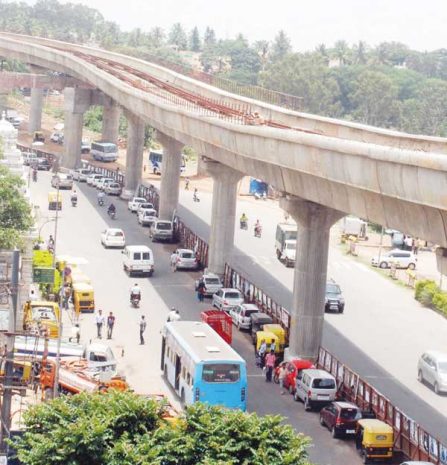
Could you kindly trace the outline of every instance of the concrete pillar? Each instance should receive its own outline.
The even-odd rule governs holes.
[[[64,153],[62,163],[63,167],[71,169],[79,167],[81,162],[81,148],[83,124],[83,116],[85,111],[89,108],[91,100],[91,92],[89,89],[75,88],[65,88],[64,93],[65,120],[64,123]]]
[[[329,234],[331,226],[346,214],[293,196],[280,199],[280,206],[294,218],[298,226],[298,235],[294,279],[293,298],[289,339],[289,351],[288,356],[295,356],[316,361],[321,343],[324,319],[325,292],[327,277],[327,267],[329,244]]]
[[[29,117],[28,132],[32,134],[35,131],[40,131],[41,129],[42,112],[43,106],[43,89],[39,88],[31,88],[30,112]]]
[[[127,142],[126,165],[124,188],[121,197],[125,199],[128,199],[135,195],[136,190],[141,181],[142,175],[143,156],[144,144],[145,122],[140,118],[131,114],[126,114],[128,121],[128,135]]]
[[[163,153],[161,177],[160,190],[159,219],[172,221],[174,213],[177,210],[179,197],[179,188],[181,169],[181,165],[183,144],[175,139],[157,132],[157,140],[163,145]]]
[[[107,98],[103,108],[102,136],[102,140],[107,142],[111,142],[117,144],[119,132],[120,111],[120,107],[111,99]]]
[[[207,159],[206,166],[207,173],[213,178],[213,194],[212,207],[211,226],[208,255],[208,270],[220,276],[224,274],[225,268],[225,264],[232,252],[234,241],[237,192],[237,185],[244,174],[227,166]]]

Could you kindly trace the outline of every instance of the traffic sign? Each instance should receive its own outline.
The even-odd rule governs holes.
[[[52,284],[54,283],[54,272],[55,272],[54,268],[50,267],[35,267],[33,270],[33,281],[37,283]]]

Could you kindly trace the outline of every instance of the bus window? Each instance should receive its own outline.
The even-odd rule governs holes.
[[[240,377],[240,366],[236,364],[212,364],[208,363],[204,365],[202,377],[203,381],[211,383],[237,382]]]

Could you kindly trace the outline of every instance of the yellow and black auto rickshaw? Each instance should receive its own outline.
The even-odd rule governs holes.
[[[77,316],[81,313],[88,312],[94,312],[95,308],[94,295],[94,291],[93,287],[89,284],[82,282],[78,282],[73,284],[73,302],[76,314]]]
[[[51,210],[61,210],[62,208],[62,197],[60,193],[56,192],[49,192],[48,195],[48,209]]]
[[[380,420],[376,419],[362,419],[357,421],[356,440],[356,447],[362,458],[363,463],[369,463],[376,460],[383,461],[391,461],[393,457],[393,452],[394,436],[392,427]]]

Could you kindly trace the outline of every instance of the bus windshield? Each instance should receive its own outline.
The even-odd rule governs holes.
[[[209,383],[230,383],[239,381],[240,375],[240,366],[237,364],[219,364],[205,363],[203,369],[202,380]]]

